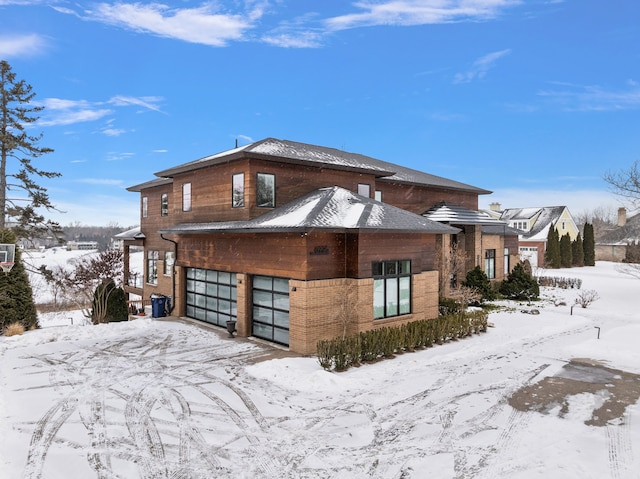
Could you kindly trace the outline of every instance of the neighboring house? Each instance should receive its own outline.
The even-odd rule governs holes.
[[[77,250],[94,250],[98,249],[98,241],[66,241],[66,248],[68,251]]]
[[[575,240],[579,232],[578,228],[571,214],[566,206],[522,208],[513,208],[501,210],[499,203],[492,203],[487,214],[505,222],[511,227],[519,230],[519,248],[521,261],[528,260],[533,267],[544,266],[544,261],[547,240],[550,226],[557,230],[559,238],[568,233],[571,241]]]
[[[438,316],[439,278],[436,258],[444,254],[453,241],[465,242],[471,266],[489,264],[497,280],[503,277],[504,234],[494,232],[483,237],[484,221],[438,222],[421,215],[442,201],[477,213],[478,196],[491,193],[487,190],[357,154],[324,147],[270,138],[158,172],[156,179],[127,189],[140,194],[141,228],[124,236],[125,260],[129,246],[144,246],[146,265],[144,283],[141,287],[125,286],[126,291],[149,299],[153,293],[171,296],[172,314],[225,327],[228,320],[236,321],[239,336],[252,336],[277,343],[303,354],[316,353],[316,341]]]
[[[618,220],[615,226],[603,232],[596,235],[595,256],[596,261],[609,261],[620,262],[625,260],[627,245],[631,243],[636,243],[640,241],[640,214],[628,217],[626,209],[622,207],[618,209]]]

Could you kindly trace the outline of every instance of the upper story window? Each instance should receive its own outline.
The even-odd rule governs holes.
[[[374,319],[379,319],[407,314],[411,312],[411,260],[403,260],[401,261],[390,261],[374,262],[372,265],[372,273],[374,280]]]
[[[192,206],[191,189],[191,183],[186,183],[182,185],[182,211],[191,211]]]
[[[378,190],[376,190],[374,194],[374,199],[377,201],[382,202],[382,191]]]
[[[168,198],[168,194],[164,193],[161,197],[161,216],[168,216],[169,210]]]
[[[275,175],[263,173],[257,173],[256,192],[256,203],[258,207],[275,207],[276,202],[275,199]]]
[[[148,197],[142,197],[141,212],[143,218],[147,218],[148,216]]]
[[[358,184],[358,194],[362,196],[364,196],[368,198],[370,197],[370,185],[368,184]]]
[[[236,208],[245,207],[244,186],[244,173],[238,173],[233,175],[232,180],[232,207]]]

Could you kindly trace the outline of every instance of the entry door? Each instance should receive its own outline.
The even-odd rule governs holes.
[[[280,344],[289,346],[289,280],[284,278],[261,276],[254,276],[252,292],[252,335],[256,337]]]

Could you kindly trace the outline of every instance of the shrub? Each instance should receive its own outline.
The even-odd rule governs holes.
[[[488,312],[482,311],[475,311],[471,313],[459,313],[428,320],[415,321],[398,327],[385,327],[360,333],[355,336],[318,341],[317,346],[318,361],[323,369],[328,370],[342,371],[361,362],[370,362],[391,357],[395,354],[431,346],[435,343],[441,344],[450,340],[454,340],[487,331]]]
[[[579,304],[582,308],[586,308],[593,302],[600,298],[598,294],[595,290],[584,290],[580,292],[575,300],[575,304]]]
[[[476,266],[466,274],[466,279],[462,284],[477,291],[481,296],[481,300],[491,300],[495,299],[496,295],[492,287],[491,283],[486,274],[479,266]]]
[[[526,273],[522,264],[523,263],[518,263],[509,274],[506,280],[502,282],[499,290],[507,299],[526,300],[539,299],[539,287],[538,283],[530,274]]]
[[[17,335],[21,335],[25,332],[25,328],[22,323],[18,322],[13,322],[6,326],[4,330],[4,335],[8,337],[11,336]]]
[[[443,316],[460,313],[463,309],[459,301],[453,298],[447,298],[443,297],[439,299],[439,315]]]
[[[553,277],[545,276],[541,276],[537,278],[537,280],[540,286],[552,287],[556,287],[562,289],[580,289],[583,280],[576,278]]]
[[[126,295],[121,288],[116,287],[114,280],[110,279],[97,286],[95,290],[92,305],[92,320],[93,324],[123,321],[128,321],[129,310],[126,299]]]

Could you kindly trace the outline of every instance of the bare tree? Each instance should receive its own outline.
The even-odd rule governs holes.
[[[614,193],[630,200],[634,205],[638,206],[640,203],[640,161],[636,160],[631,167],[615,172],[608,171],[604,176],[604,180],[612,187]]]
[[[123,252],[119,250],[106,250],[94,255],[88,255],[78,258],[69,269],[58,269],[46,275],[47,280],[63,290],[67,298],[76,304],[82,309],[84,316],[91,319],[95,323],[103,323],[107,313],[107,304],[109,296],[113,290],[104,286],[112,280],[118,285],[123,276],[124,263],[123,258]]]
[[[438,267],[440,274],[439,283],[439,290],[441,295],[448,296],[448,292],[453,288],[456,288],[460,282],[465,271],[466,265],[468,258],[468,254],[458,242],[453,242],[443,255],[439,250],[436,254],[435,262]]]

